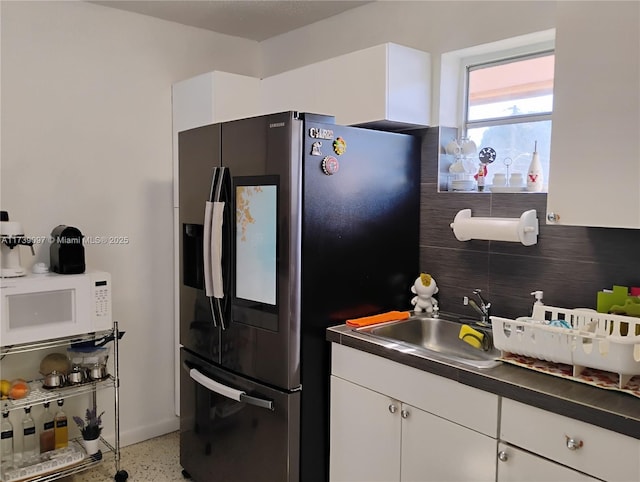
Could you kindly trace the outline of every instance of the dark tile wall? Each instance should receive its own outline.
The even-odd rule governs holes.
[[[582,307],[595,308],[597,291],[617,285],[640,286],[640,230],[546,225],[546,193],[495,194],[487,192],[480,193],[438,192],[438,157],[444,145],[457,135],[455,129],[434,127],[426,130],[423,139],[423,163],[421,177],[420,270],[434,276],[439,287],[438,299],[442,311],[471,315],[476,312],[462,304],[463,296],[471,296],[472,289],[479,288],[493,306],[491,314],[508,317],[529,315],[534,300],[530,293],[535,290],[544,290],[544,304],[569,308]],[[538,244],[529,247],[516,243],[475,240],[461,242],[456,239],[450,225],[458,211],[470,207],[473,216],[518,217],[526,210],[536,209],[539,221]]]

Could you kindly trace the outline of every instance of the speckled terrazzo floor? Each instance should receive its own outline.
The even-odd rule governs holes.
[[[172,482],[185,481],[181,474],[182,468],[179,463],[179,432],[177,431],[136,444],[121,448],[121,455],[120,466],[121,470],[126,470],[129,475],[127,482]],[[99,465],[82,473],[60,479],[65,482],[105,482],[114,480],[115,470],[115,463],[112,456]]]

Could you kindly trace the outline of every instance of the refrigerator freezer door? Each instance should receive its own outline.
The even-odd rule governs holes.
[[[300,392],[286,393],[253,382],[215,367],[183,350],[181,358],[182,365],[181,378],[182,385],[180,431],[180,463],[194,480],[200,482],[218,480],[241,481],[252,481],[261,480],[294,482],[299,480],[299,424]]]

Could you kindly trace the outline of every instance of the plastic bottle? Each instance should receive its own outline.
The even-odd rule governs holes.
[[[13,466],[14,460],[14,449],[13,426],[8,417],[10,412],[6,411],[2,415],[2,421],[0,427],[0,444],[1,460],[2,469],[6,469]]]
[[[54,427],[55,449],[63,448],[68,446],[68,432],[67,417],[62,408],[64,402],[63,398],[57,401],[58,406],[60,407],[58,411],[55,415],[54,422]]]
[[[54,415],[49,411],[50,402],[44,403],[45,410],[42,416],[40,427],[41,427],[40,436],[40,454],[55,449],[55,430]]]
[[[24,408],[25,414],[22,420],[23,437],[22,464],[28,464],[29,460],[37,454],[36,447],[36,428],[35,423],[31,415],[31,407]]]
[[[543,173],[542,166],[539,159],[539,155],[537,151],[537,142],[536,140],[532,159],[528,169],[527,178],[527,191],[532,192],[541,192],[543,188],[544,178]]]

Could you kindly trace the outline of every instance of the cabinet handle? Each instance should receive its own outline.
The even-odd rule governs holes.
[[[574,439],[566,435],[565,434],[566,441],[566,445],[569,450],[574,451],[580,449],[583,445],[583,441]]]
[[[394,413],[397,411],[397,408],[395,404],[390,404],[388,407],[389,412],[393,414]]]
[[[401,417],[405,419],[408,418],[409,414],[409,411],[406,410],[402,410],[401,413]]]
[[[506,462],[508,459],[509,458],[507,452],[503,451],[500,451],[498,454],[498,459],[503,462]]]

